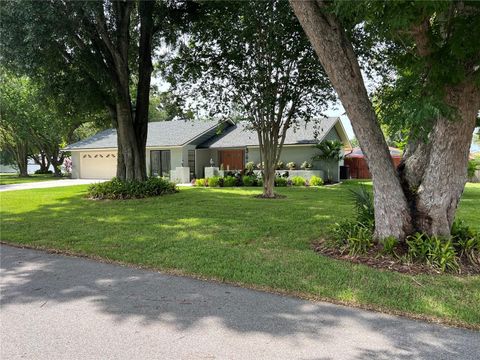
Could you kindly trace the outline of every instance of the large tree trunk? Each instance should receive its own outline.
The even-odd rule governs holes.
[[[133,123],[131,107],[129,102],[121,101],[116,104],[116,109],[118,126],[117,131],[118,147],[122,151],[117,155],[123,157],[123,163],[125,178],[119,177],[121,180],[132,181],[130,180],[144,181],[146,177],[145,169],[141,167],[142,162],[145,163],[145,152],[141,153],[140,154]],[[121,161],[117,161],[117,165],[121,165]],[[123,176],[123,171],[119,174]],[[119,175],[118,170],[116,175]]]
[[[325,11],[323,1],[290,0],[293,9],[312,44],[320,60],[352,123],[353,129],[368,162],[373,182],[375,209],[375,238],[381,239],[391,236],[402,240],[412,231],[409,207],[398,176],[392,162],[388,147],[365,88],[357,58],[341,24],[335,16]]]
[[[150,93],[151,75],[153,70],[152,59],[152,41],[154,29],[153,15],[154,1],[140,1],[138,5],[140,18],[140,36],[138,54],[138,74],[139,78],[137,88],[137,93],[135,115],[134,124],[138,150],[139,154],[146,154],[146,146],[148,130],[149,102]],[[140,165],[142,173],[146,175],[147,171],[146,162],[146,157],[145,155],[140,158]]]
[[[452,120],[440,116],[436,121],[429,135],[428,143],[423,143],[410,154],[406,153],[405,168],[403,172],[404,180],[411,192],[414,226],[416,231],[438,236],[449,236],[455,213],[467,179],[467,169],[469,150],[476,118],[480,104],[480,91],[472,83],[446,89],[446,103],[457,110],[457,118]]]
[[[28,177],[28,147],[26,143],[22,141],[18,141],[16,144],[15,149],[15,156],[16,162],[19,172],[19,176],[22,177]]]

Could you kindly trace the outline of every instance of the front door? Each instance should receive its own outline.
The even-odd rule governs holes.
[[[219,164],[222,165],[224,170],[244,170],[244,150],[239,150],[219,150]]]

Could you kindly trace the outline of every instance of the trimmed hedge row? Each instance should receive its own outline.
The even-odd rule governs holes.
[[[202,178],[196,179],[191,183],[195,186],[202,187],[232,187],[245,186],[250,187],[255,186],[259,187],[263,186],[263,179],[252,175],[245,175],[243,176],[227,176],[223,178],[216,176],[208,178]],[[287,179],[286,177],[278,176],[273,180],[276,187],[297,186],[320,186],[324,184],[323,179],[317,176],[312,176],[309,181],[300,176],[296,176],[291,179]]]

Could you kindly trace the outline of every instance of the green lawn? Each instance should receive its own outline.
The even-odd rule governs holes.
[[[8,243],[21,244],[42,248],[53,248],[80,254],[223,281],[294,294],[315,299],[323,299],[391,312],[439,319],[445,322],[480,328],[480,276],[470,277],[420,275],[415,277],[384,271],[340,261],[317,255],[310,248],[312,241],[325,235],[330,224],[354,215],[347,190],[353,184],[316,188],[282,188],[277,191],[288,196],[284,200],[266,200],[254,198],[260,189],[250,188],[228,189],[182,188],[178,194],[141,200],[115,201],[94,201],[84,198],[86,186],[6,192],[1,194],[1,240]],[[480,185],[468,184],[458,215],[480,231]]]
[[[16,184],[36,182],[42,181],[53,180],[57,180],[62,178],[57,177],[53,177],[53,175],[51,174],[33,174],[28,177],[19,177],[18,174],[5,173],[1,173],[0,176],[0,185]]]

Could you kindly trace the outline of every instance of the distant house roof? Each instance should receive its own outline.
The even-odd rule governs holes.
[[[284,145],[316,144],[324,138],[334,126],[338,125],[342,130],[342,134],[338,134],[342,137],[345,133],[338,117],[330,117],[313,120],[308,122],[300,121],[298,125],[287,130],[285,141]],[[227,148],[247,146],[259,146],[257,134],[254,130],[248,129],[248,123],[244,122],[240,122],[235,125],[227,128],[220,134],[216,135],[204,143],[199,145],[200,148]],[[345,134],[344,142],[349,142]]]
[[[217,128],[221,128],[220,124],[216,121],[200,121],[174,120],[172,121],[151,122],[148,124],[147,147],[178,146],[189,144],[197,145],[216,135]],[[103,148],[117,148],[117,133],[115,129],[108,129],[88,138],[67,146],[64,150],[100,149]]]
[[[365,157],[360,147],[356,147],[351,150],[351,152],[347,153],[344,158],[363,158]],[[402,151],[399,149],[393,147],[389,147],[389,150],[392,158],[401,158],[402,156]]]

